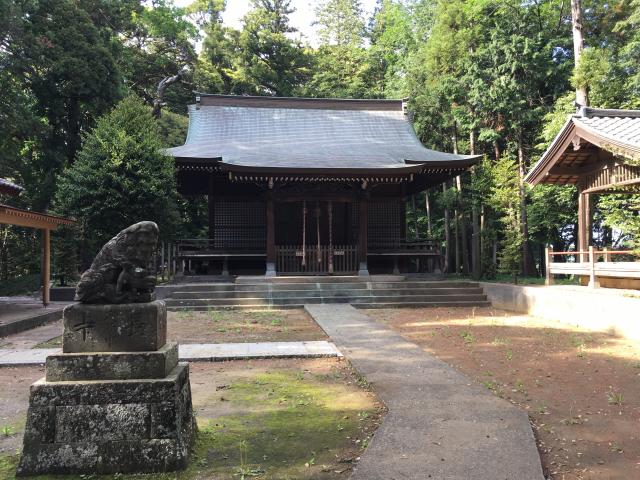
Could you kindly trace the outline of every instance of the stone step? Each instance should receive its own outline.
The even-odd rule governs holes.
[[[354,304],[354,307],[361,309],[406,308],[424,308],[447,307],[490,307],[491,303],[487,301],[441,301],[439,302],[413,302],[409,303],[405,302],[399,303],[395,302],[379,303],[364,303]],[[265,305],[261,304],[247,305],[243,305],[227,304],[211,306],[173,307],[167,307],[171,311],[182,311],[186,309],[194,311],[223,310],[258,310],[271,309],[275,310],[298,309],[305,307],[303,303],[298,304],[278,305]]]
[[[263,290],[242,290],[233,292],[219,291],[182,291],[174,292],[170,298],[174,300],[195,299],[247,298],[275,298],[296,297],[301,298],[324,297],[367,296],[377,296],[382,295],[386,296],[399,295],[475,295],[484,293],[481,288],[434,288],[428,287],[422,288],[366,289],[367,288],[355,289],[351,288],[324,290],[280,290],[268,292]]]
[[[250,276],[238,276],[235,281],[236,284],[257,283],[268,283],[272,284],[287,283],[339,283],[360,282],[364,281],[369,282],[396,282],[405,280],[405,276],[401,275],[373,275],[369,276],[347,275],[326,275],[320,276],[305,275],[301,276],[282,276],[278,277]]]
[[[194,299],[166,299],[167,307],[185,307],[229,305],[280,305],[314,303],[350,303],[354,304],[365,303],[395,303],[399,304],[408,303],[452,302],[459,301],[481,302],[486,301],[486,295],[481,294],[473,295],[388,295],[340,296],[322,296],[302,298],[298,296],[275,298],[257,298],[253,297],[243,298],[222,298],[208,299],[204,298]]]
[[[239,284],[235,283],[207,284],[183,284],[177,285],[172,288],[172,292],[192,292],[215,291],[223,292],[246,291],[270,291],[293,290],[327,290],[358,289],[366,288],[375,289],[418,288],[478,288],[478,283],[462,281],[415,281],[393,282],[347,282],[329,283],[325,282],[313,283],[289,283],[285,282],[272,284],[264,283],[251,283]]]

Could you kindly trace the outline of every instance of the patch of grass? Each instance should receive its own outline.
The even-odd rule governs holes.
[[[492,342],[493,345],[507,345],[509,342],[509,340],[505,338],[501,337],[496,337]]]
[[[581,417],[582,416],[572,416],[572,417],[565,419],[563,419],[561,423],[565,425],[579,425],[584,423]]]
[[[511,361],[513,358],[513,352],[510,350],[508,350],[505,354],[506,359],[509,361]]]
[[[589,335],[579,335],[573,334],[570,338],[570,342],[573,347],[584,349],[585,348],[587,343],[593,342],[593,338]]]
[[[610,443],[609,444],[609,448],[611,452],[616,453],[623,453],[624,451],[620,445],[616,442],[612,442]]]
[[[226,312],[209,308],[207,311],[207,313],[212,322],[216,323],[221,321],[224,320]]]
[[[623,401],[623,394],[620,392],[618,392],[611,390],[607,393],[607,400],[609,405],[622,405]]]
[[[524,384],[524,383],[521,379],[517,379],[515,383],[515,391],[524,394],[526,394],[526,390]]]
[[[465,343],[470,344],[474,342],[475,342],[475,338],[471,332],[467,331],[464,331],[460,333],[460,337],[464,340]]]
[[[39,349],[50,348],[57,348],[62,346],[62,336],[59,336],[54,338],[38,344],[33,348]]]
[[[548,408],[546,404],[547,403],[543,401],[537,406],[536,410],[538,414],[547,414],[548,410]]]
[[[483,380],[483,385],[488,389],[493,391],[494,390],[496,389],[496,384],[494,381],[490,380],[485,380],[484,382]]]
[[[180,319],[188,319],[193,318],[194,314],[193,310],[187,307],[183,307],[182,309],[177,312],[176,311],[177,315]]]

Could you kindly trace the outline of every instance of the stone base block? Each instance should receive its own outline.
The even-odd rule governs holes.
[[[32,385],[24,439],[24,448],[17,472],[19,476],[46,474],[102,474],[125,473],[158,473],[185,468],[196,431],[192,407],[188,364],[180,363],[163,379],[70,382],[48,382],[43,379]]]
[[[79,304],[70,305],[64,309],[63,318],[64,329],[63,336],[63,353],[98,352],[134,352],[158,350],[166,344],[166,307],[163,301],[155,301],[150,303],[103,305]]]
[[[173,342],[167,344],[158,351],[144,352],[90,353],[66,353],[54,355],[49,355],[46,359],[46,381],[50,382],[63,381],[104,380],[149,379],[160,379],[168,376],[178,363],[178,344]]]

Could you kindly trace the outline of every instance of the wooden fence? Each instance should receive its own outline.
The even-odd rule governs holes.
[[[276,253],[276,271],[280,274],[313,274],[336,273],[354,273],[358,271],[359,260],[358,259],[358,246],[350,245],[343,246],[339,245],[330,246],[308,246],[303,250],[303,246],[284,246],[278,245],[275,247]]]
[[[546,285],[553,284],[553,274],[589,276],[589,286],[593,288],[598,286],[597,277],[608,277],[640,279],[640,262],[631,260],[637,256],[637,252],[626,250],[622,251],[605,249],[598,251],[591,245],[587,251],[559,252],[554,252],[552,248],[546,248]],[[561,262],[553,261],[557,257],[563,257],[567,261]]]

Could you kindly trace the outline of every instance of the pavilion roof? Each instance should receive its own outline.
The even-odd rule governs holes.
[[[594,164],[601,163],[607,157],[598,152],[600,149],[622,159],[640,160],[640,110],[600,109],[583,107],[577,114],[570,116],[564,126],[543,155],[526,176],[525,180],[534,185],[540,183],[575,184],[582,174],[594,168]]]
[[[227,96],[198,94],[198,103],[189,107],[190,123],[186,142],[183,146],[167,149],[166,152],[180,160],[217,163],[222,170],[236,172],[260,172],[264,173],[287,172],[321,173],[325,172],[356,173],[370,173],[386,171],[390,173],[419,172],[426,168],[462,168],[476,163],[481,156],[456,155],[428,149],[423,146],[417,137],[401,100],[349,100]]]
[[[0,204],[0,224],[7,224],[26,227],[52,230],[56,230],[59,225],[72,225],[76,223],[74,220],[54,215],[36,212]]]
[[[24,189],[24,188],[4,178],[0,178],[0,193],[5,194],[16,196],[20,194]]]

